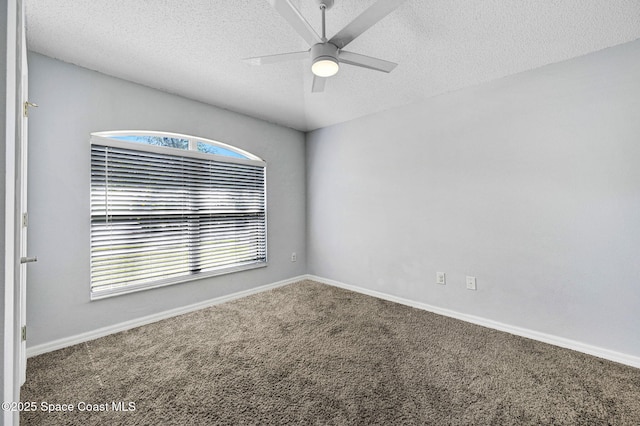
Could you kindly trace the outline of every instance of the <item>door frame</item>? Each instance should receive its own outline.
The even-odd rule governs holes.
[[[2,190],[4,199],[3,241],[5,256],[4,265],[4,301],[3,336],[4,334],[2,365],[3,380],[2,387],[3,401],[19,401],[20,396],[19,353],[21,340],[20,329],[20,285],[19,276],[20,260],[19,237],[21,221],[18,220],[17,213],[19,206],[19,181],[17,173],[21,163],[19,140],[22,122],[21,104],[21,87],[22,43],[20,40],[24,33],[24,5],[22,0],[7,0],[2,7],[1,19],[6,22],[6,45],[0,49],[6,56],[5,68],[2,82],[5,90],[3,125],[4,153],[4,186]],[[18,425],[19,413],[9,410],[3,411],[0,418],[5,425]]]
[[[16,206],[18,237],[19,259],[28,257],[27,240],[28,218],[27,196],[28,190],[28,73],[26,41],[26,30],[25,25],[20,25],[18,29],[18,58],[20,62],[18,78],[18,93],[17,97],[19,101],[18,122],[18,134],[17,141],[19,156],[17,168],[18,184],[17,182]],[[26,309],[27,271],[28,263],[24,263],[20,260],[18,274],[18,291],[17,302],[19,325],[18,371],[19,377],[19,386],[23,385],[26,379],[26,336],[22,336],[23,326],[26,334]]]

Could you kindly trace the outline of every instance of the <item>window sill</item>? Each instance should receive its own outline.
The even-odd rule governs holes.
[[[155,281],[151,283],[145,283],[110,289],[106,289],[90,292],[90,301],[94,301],[132,293],[152,289],[208,278],[243,271],[265,267],[269,264],[266,262],[260,262],[247,265],[236,266],[198,274],[163,280]]]

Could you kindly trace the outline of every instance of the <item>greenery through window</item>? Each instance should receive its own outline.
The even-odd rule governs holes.
[[[91,294],[93,299],[266,265],[266,190],[265,181],[266,163],[248,152],[225,144],[188,136],[152,132],[142,133],[104,132],[91,135]]]

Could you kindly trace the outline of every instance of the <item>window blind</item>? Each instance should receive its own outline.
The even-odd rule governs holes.
[[[173,153],[171,149],[154,147],[149,150],[91,143],[91,286],[92,296],[171,283],[198,276],[229,272],[265,264],[267,259],[266,236],[265,166],[216,160],[205,154]]]

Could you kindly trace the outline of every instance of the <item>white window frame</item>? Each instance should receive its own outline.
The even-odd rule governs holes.
[[[90,145],[98,145],[117,148],[121,148],[146,152],[211,160],[216,162],[242,164],[264,167],[264,209],[265,261],[246,265],[226,267],[220,270],[201,272],[191,275],[153,281],[145,283],[127,285],[123,287],[94,291],[90,284],[90,300],[95,300],[176,284],[237,272],[259,268],[268,266],[267,223],[267,193],[266,170],[267,163],[262,159],[242,149],[217,141],[183,134],[154,131],[138,131],[112,131],[91,133]],[[154,136],[187,140],[189,149],[185,149],[157,146],[140,142],[118,140],[112,138],[120,136]],[[196,150],[198,142],[207,144],[234,152],[247,158],[239,158],[228,156],[205,153]]]

